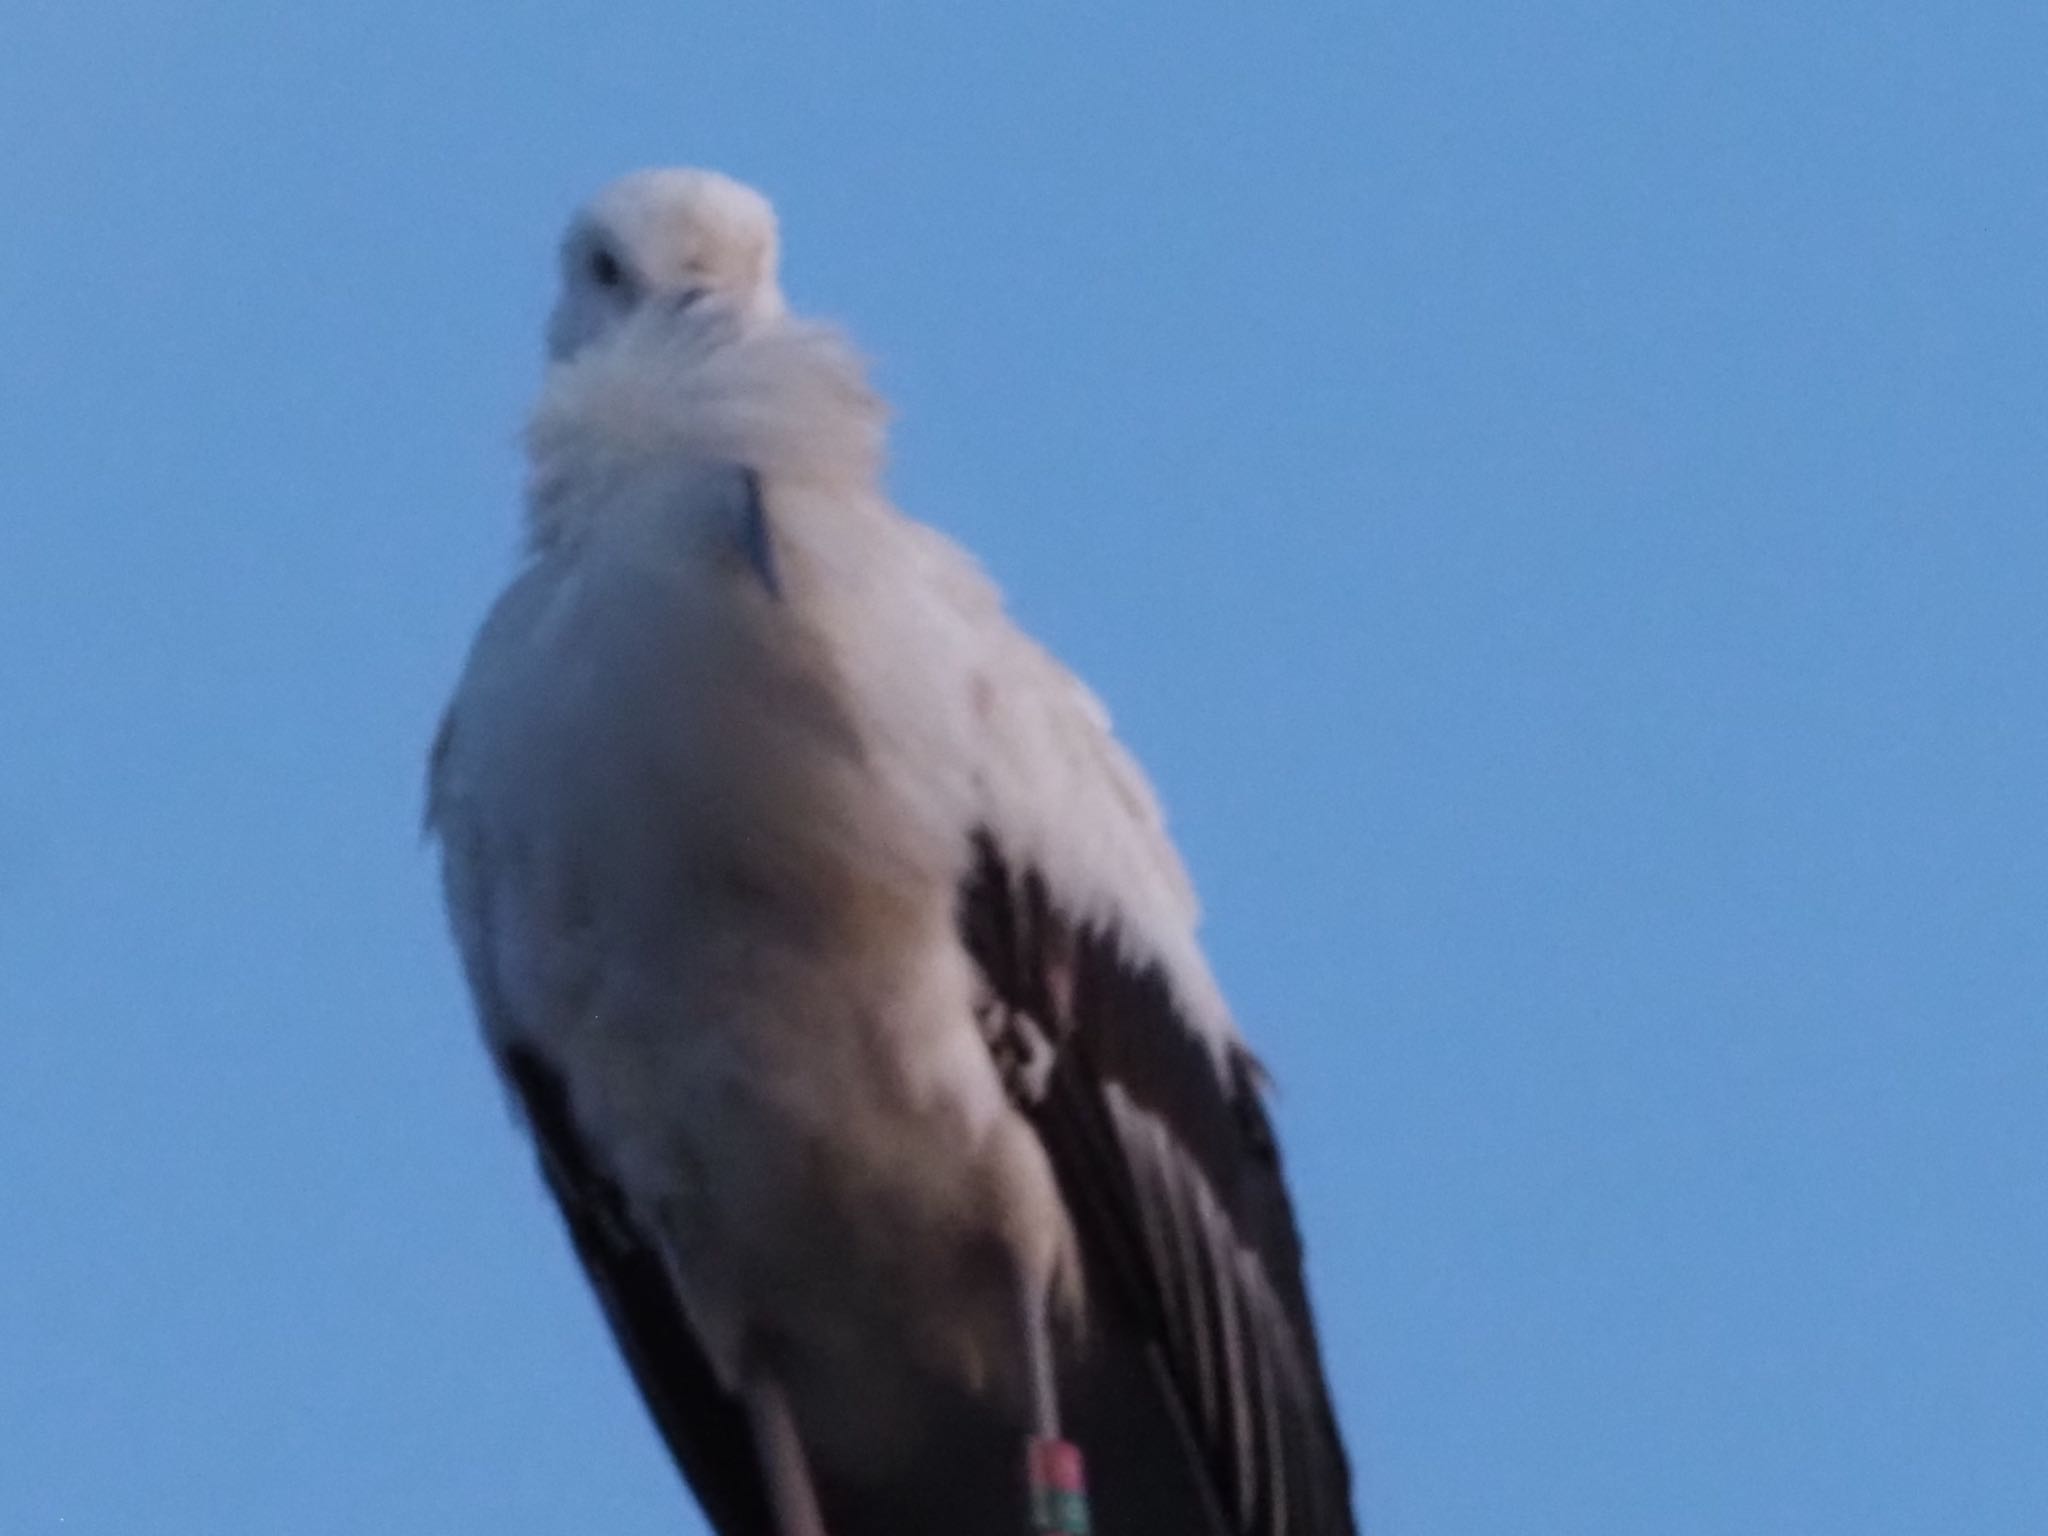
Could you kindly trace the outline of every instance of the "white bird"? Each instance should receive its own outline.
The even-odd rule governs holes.
[[[1353,1530],[1347,1466],[1326,1388],[1262,1083],[1197,946],[1195,901],[1151,793],[1091,694],[1006,618],[998,595],[967,554],[890,505],[880,486],[884,412],[837,334],[790,316],[777,284],[777,224],[762,196],[713,172],[668,170],[629,175],[595,197],[566,235],[545,387],[532,420],[525,562],[484,623],[433,751],[428,799],[452,924],[489,1048],[518,1101],[582,1262],[665,1442],[721,1536],[960,1536],[1085,1528],[1073,1446],[1086,1453],[1095,1516],[1110,1536],[1343,1536]]]

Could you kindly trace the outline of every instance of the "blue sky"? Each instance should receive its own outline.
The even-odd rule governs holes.
[[[852,328],[900,411],[892,483],[906,505],[974,545],[1032,624],[1098,685],[1158,780],[1205,895],[1216,966],[1276,1077],[1333,1372],[1375,1536],[2034,1533],[2048,1504],[2048,524],[2048,13],[2035,5],[1594,4],[673,6],[289,7],[16,4],[0,54],[0,414],[8,450],[0,588],[0,1530],[151,1536],[660,1533],[697,1528],[612,1355],[473,1038],[417,828],[421,755],[470,633],[511,559],[524,408],[560,221],[603,178],[652,161],[706,162],[757,181],[782,207],[793,299]]]

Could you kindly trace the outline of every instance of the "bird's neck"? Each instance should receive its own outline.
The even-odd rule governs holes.
[[[589,487],[637,479],[667,462],[728,463],[747,468],[767,481],[800,484],[865,501],[876,492],[884,447],[884,413],[857,357],[833,332],[795,322],[779,322],[722,334],[688,333],[652,325],[627,328],[617,337],[551,370],[528,428],[530,534],[537,543],[550,543],[575,530],[569,524],[588,513]]]

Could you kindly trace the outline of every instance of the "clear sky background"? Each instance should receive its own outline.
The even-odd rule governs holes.
[[[2048,1481],[2048,10],[2026,3],[1089,4],[12,4],[0,27],[0,1531],[121,1536],[644,1536],[699,1529],[612,1352],[477,1046],[417,831],[423,752],[469,636],[512,559],[521,423],[562,219],[602,179],[650,161],[711,163],[758,182],[782,208],[793,299],[852,328],[899,409],[892,482],[903,503],[976,547],[1026,618],[1098,686],[1157,777],[1206,898],[1212,954],[1275,1075],[1333,1373],[1373,1536],[2038,1534]]]

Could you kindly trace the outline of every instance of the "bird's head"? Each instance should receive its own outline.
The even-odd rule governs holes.
[[[600,191],[575,218],[562,244],[560,292],[548,328],[549,352],[557,362],[571,357],[636,315],[662,310],[672,313],[714,311],[745,328],[782,317],[786,308],[777,282],[778,242],[775,214],[767,199],[751,188],[715,172],[693,169],[652,169],[623,176]]]

